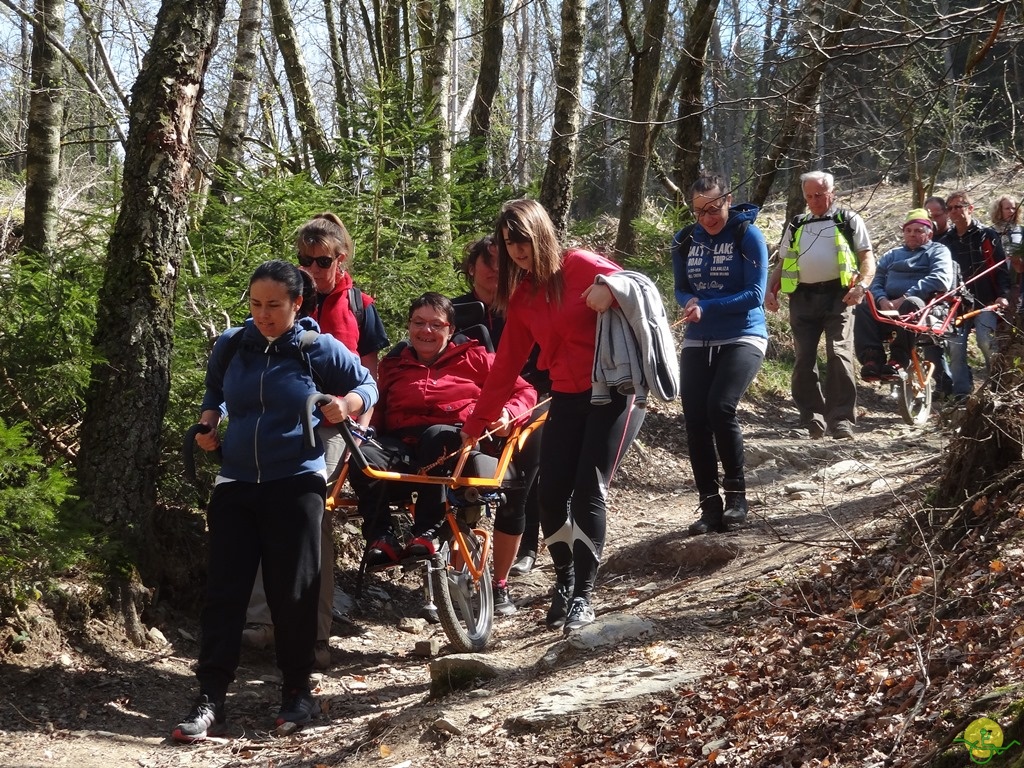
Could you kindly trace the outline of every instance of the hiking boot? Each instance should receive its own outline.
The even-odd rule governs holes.
[[[563,630],[564,634],[568,634],[573,630],[579,629],[595,621],[595,613],[588,599],[583,597],[574,597],[572,601],[566,617]]]
[[[556,582],[553,592],[552,602],[546,617],[546,624],[549,629],[557,629],[564,626],[574,588],[574,576],[570,565],[567,575],[556,572]]]
[[[436,553],[439,543],[436,538],[436,529],[428,529],[414,538],[406,545],[402,555],[404,557],[429,557]]]
[[[319,640],[315,642],[314,651],[314,668],[321,670],[325,670],[331,667],[331,656],[329,642],[326,640]]]
[[[386,534],[375,540],[369,547],[365,555],[365,563],[368,568],[381,567],[393,564],[399,562],[400,558],[399,556],[400,546],[396,538],[391,534]]]
[[[848,421],[838,421],[831,431],[832,438],[837,440],[852,439],[854,435],[853,425]]]
[[[515,562],[509,571],[510,575],[522,576],[528,574],[534,567],[536,560],[536,552],[531,551],[527,551],[520,554]]]
[[[860,375],[861,380],[866,382],[877,381],[881,379],[881,366],[877,360],[867,360],[861,368]]]
[[[243,630],[241,636],[241,641],[244,646],[258,650],[266,649],[274,644],[274,628],[272,624],[254,623],[249,623]]]
[[[690,536],[702,535],[713,531],[720,532],[725,530],[723,520],[724,503],[722,497],[716,492],[703,497],[700,502],[701,517],[687,528]]]
[[[888,379],[899,378],[901,369],[904,368],[897,361],[889,359],[889,361],[880,367],[880,376],[883,380]]]
[[[503,616],[508,616],[517,612],[517,608],[510,598],[507,580],[503,580],[496,582],[492,582],[492,590],[494,606],[493,609],[495,614]]]
[[[797,438],[820,439],[824,436],[826,430],[823,424],[817,421],[811,421],[809,422],[801,423],[798,427],[790,431],[790,435]]]
[[[724,499],[724,510],[721,516],[721,524],[725,530],[729,530],[744,523],[748,514],[748,505],[745,493],[745,482],[744,478],[732,479],[727,478],[723,480]]]
[[[278,727],[289,721],[301,725],[311,722],[316,709],[316,704],[309,688],[300,688],[282,692],[282,705],[275,722]]]
[[[207,695],[202,695],[197,700],[188,714],[172,731],[172,738],[176,741],[184,743],[191,743],[202,740],[208,737],[221,735],[226,731],[224,702],[212,702]]]

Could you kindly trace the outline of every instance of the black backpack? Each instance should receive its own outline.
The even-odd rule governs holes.
[[[799,214],[790,221],[789,226],[791,233],[789,242],[792,242],[798,228],[807,223],[818,221],[833,221],[847,242],[852,252],[856,255],[857,251],[854,241],[854,233],[850,218],[855,212],[838,207],[832,216],[824,217],[816,217],[806,214]]]
[[[320,334],[318,331],[310,329],[305,331],[300,335],[298,349],[288,346],[283,355],[295,359],[305,364],[311,375],[317,388],[322,390],[322,381],[312,364],[308,351],[316,341]],[[225,373],[241,345],[244,329],[240,329],[228,339],[221,359]]]

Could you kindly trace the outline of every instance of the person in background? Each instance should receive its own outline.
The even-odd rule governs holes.
[[[380,351],[390,344],[372,297],[356,288],[349,270],[355,248],[347,229],[335,213],[325,212],[316,215],[298,229],[295,242],[299,267],[313,278],[316,299],[302,310],[318,323],[321,332],[333,336],[358,355],[364,367],[375,377]],[[333,565],[335,558],[332,515],[328,512],[323,519],[321,562],[331,566],[322,568],[317,639],[315,650],[316,667],[323,670],[330,666],[329,644],[335,583]],[[246,627],[243,631],[243,643],[249,647],[263,649],[274,643],[274,629],[266,599],[261,568],[258,572],[247,612]],[[319,435],[325,444],[328,484],[336,480],[345,450],[344,441],[335,425],[322,424]],[[368,410],[360,419],[366,424],[371,414]]]
[[[409,343],[400,345],[380,361],[379,372],[380,397],[371,421],[381,447],[368,444],[361,449],[371,466],[399,471],[415,471],[435,463],[442,456],[455,453],[461,443],[460,426],[472,408],[489,373],[494,355],[476,341],[455,333],[453,304],[445,296],[430,292],[412,301],[408,317]],[[366,563],[370,568],[388,565],[407,557],[431,556],[437,549],[436,535],[443,519],[445,489],[442,485],[395,483],[369,478],[353,466],[348,478],[357,496],[367,546]],[[516,611],[508,593],[507,579],[523,527],[525,489],[508,489],[506,503],[499,506],[495,515],[493,545],[495,610],[502,615]],[[531,384],[519,377],[496,418],[488,425],[498,437],[506,436],[513,422],[529,419],[537,396]],[[417,494],[411,541],[403,549],[392,529],[389,502],[399,494],[407,498],[414,490]],[[481,476],[492,476],[496,466],[494,459],[474,453],[466,473]],[[432,471],[450,471],[456,462],[454,457]]]
[[[309,448],[301,427],[308,397],[319,391],[336,393],[320,410],[324,419],[337,423],[373,407],[379,393],[371,375],[342,343],[327,334],[318,334],[310,345],[303,345],[303,336],[317,324],[299,316],[309,278],[293,265],[276,259],[258,266],[249,283],[250,317],[242,327],[227,330],[216,342],[209,361],[199,423],[208,429],[196,436],[196,443],[207,452],[222,447],[222,464],[207,511],[209,535],[207,584],[201,618],[201,643],[196,671],[200,697],[171,734],[174,741],[193,742],[225,731],[225,697],[238,666],[247,603],[259,563],[263,563],[267,599],[277,631],[275,656],[282,676],[281,705],[275,723],[307,723],[317,711],[310,685],[317,625],[317,598],[320,576],[320,538],[326,491],[323,442]],[[217,433],[223,405],[230,417],[222,443]]]
[[[773,312],[779,310],[779,292],[789,295],[789,315],[795,354],[791,385],[792,396],[800,417],[799,433],[816,440],[830,434],[835,439],[851,439],[856,419],[857,390],[854,366],[853,331],[853,308],[861,302],[874,274],[874,257],[866,225],[857,213],[838,207],[835,202],[834,177],[828,173],[813,171],[801,175],[801,184],[809,213],[797,217],[786,227],[780,249],[782,260],[769,277],[765,308]],[[823,334],[826,342],[826,366],[824,392],[818,368],[818,346]]]
[[[597,276],[622,271],[617,264],[595,253],[579,249],[561,250],[550,216],[538,202],[522,198],[503,204],[494,232],[499,254],[499,278],[495,305],[507,318],[492,370],[463,430],[467,439],[476,440],[499,415],[535,345],[540,349],[538,365],[549,372],[552,382],[549,414],[541,444],[540,482],[541,524],[557,580],[546,622],[550,628],[563,628],[565,633],[595,621],[593,594],[607,528],[607,492],[615,470],[641,427],[645,413],[634,406],[634,397],[613,389],[609,404],[595,405],[590,401],[598,315],[613,306],[611,289],[595,283]]]
[[[1019,310],[1021,294],[1021,273],[1024,273],[1024,229],[1021,224],[1024,217],[1024,210],[1021,203],[1011,196],[1003,194],[993,202],[990,213],[993,228],[1000,234],[1006,258],[1011,287],[1008,297],[1011,306]]]
[[[677,303],[683,308],[686,327],[680,361],[680,380],[689,458],[700,500],[700,518],[688,527],[691,535],[727,530],[744,522],[748,512],[745,483],[743,434],[736,415],[738,403],[760,369],[767,348],[768,334],[763,306],[768,270],[767,246],[763,234],[753,225],[759,209],[751,204],[733,205],[733,198],[721,176],[704,175],[690,186],[691,208],[697,219],[684,254],[684,241],[678,233],[673,242],[672,255]]]
[[[933,224],[934,230],[933,238],[937,239],[947,231],[949,227],[949,218],[946,209],[946,203],[945,198],[938,196],[933,196],[926,199],[923,206],[926,209]]]
[[[452,299],[454,305],[480,302],[485,308],[483,324],[487,327],[494,349],[498,348],[505,322],[503,315],[495,311],[494,304],[497,292],[498,272],[498,250],[493,235],[488,235],[469,244],[460,269],[470,289],[467,293]],[[508,572],[513,575],[524,575],[530,572],[535,564],[539,547],[540,523],[540,509],[538,479],[542,427],[535,431],[516,457],[515,464],[522,477],[527,493],[524,528],[515,560]],[[540,349],[535,345],[521,374],[538,392],[538,402],[546,399],[550,391],[550,378],[547,372],[536,367]]]
[[[954,282],[954,269],[951,254],[946,246],[933,241],[933,226],[927,210],[922,208],[908,211],[902,229],[904,244],[885,253],[878,261],[874,278],[869,289],[879,311],[893,311],[906,315],[921,309],[934,297],[950,290]],[[875,381],[899,376],[899,369],[909,370],[911,349],[916,342],[916,334],[875,319],[868,304],[864,302],[857,307],[855,325],[855,346],[857,357],[863,367],[860,374],[863,381]],[[936,364],[936,377],[941,370],[941,351],[933,344],[924,349],[926,357]],[[887,359],[883,341],[895,332]]]
[[[969,194],[963,189],[949,194],[946,205],[952,227],[937,240],[951,250],[953,259],[959,267],[961,280],[967,284],[974,301],[964,303],[965,312],[992,306],[1002,309],[1009,306],[1010,281],[1001,236],[993,228],[984,226],[973,216],[974,206]],[[975,331],[977,344],[984,357],[986,374],[989,368],[998,318],[994,311],[986,310],[963,322],[948,343],[949,359],[952,378],[953,397],[961,401],[973,393],[973,373],[968,361],[968,340],[971,329]]]

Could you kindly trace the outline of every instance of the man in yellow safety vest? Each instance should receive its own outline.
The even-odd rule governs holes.
[[[853,349],[854,307],[861,302],[874,274],[875,262],[869,235],[863,219],[857,213],[835,206],[834,176],[819,170],[800,175],[803,194],[810,212],[797,217],[786,227],[780,248],[781,260],[769,277],[764,307],[772,312],[779,310],[779,293],[789,295],[789,314],[795,353],[791,392],[800,417],[799,434],[818,439],[829,433],[835,439],[852,439],[857,396]],[[823,334],[826,341],[826,371],[824,392],[821,384],[817,361],[818,346]]]

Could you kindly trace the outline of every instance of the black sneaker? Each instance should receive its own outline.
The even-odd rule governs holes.
[[[552,603],[546,617],[546,624],[549,629],[557,629],[563,627],[567,615],[574,586],[573,583],[561,584],[556,582],[553,593]]]
[[[208,737],[221,735],[226,731],[224,702],[211,702],[207,695],[202,695],[197,700],[188,714],[180,723],[176,725],[172,733],[172,738],[176,741],[184,743],[191,743],[202,740]]]
[[[571,604],[566,617],[563,630],[565,634],[569,634],[572,630],[579,629],[594,622],[596,617],[593,609],[587,599],[583,597],[574,597]]]
[[[287,722],[291,722],[300,725],[306,724],[312,720],[316,707],[314,698],[308,688],[303,688],[282,692],[282,705],[274,724],[280,726]]]
[[[492,589],[494,606],[493,609],[495,614],[506,616],[512,615],[517,612],[517,607],[510,599],[507,581],[505,580],[499,582],[492,582]]]

